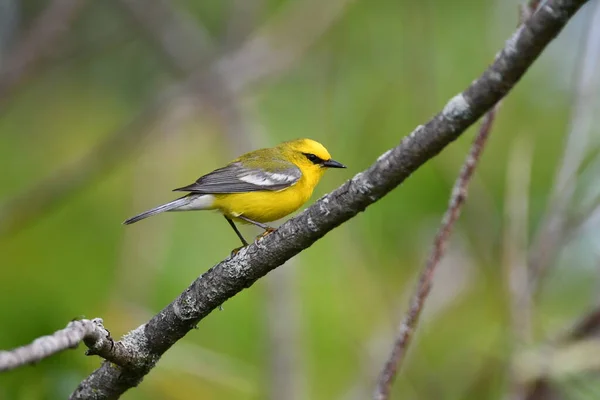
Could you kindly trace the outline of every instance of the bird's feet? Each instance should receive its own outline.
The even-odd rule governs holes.
[[[258,244],[258,241],[262,238],[267,236],[272,233],[276,231],[276,229],[271,227],[267,226],[264,232],[256,237],[254,241],[254,244]],[[241,249],[248,246],[247,242],[244,245],[233,249],[230,254],[231,257],[235,256]]]
[[[242,248],[247,247],[247,245],[243,245],[245,246],[242,246],[235,248],[231,251],[230,256],[231,257],[235,256]]]
[[[267,225],[264,232],[256,237],[254,243],[257,244],[258,240],[267,236],[272,233],[276,231],[276,229],[271,227],[268,227]]]

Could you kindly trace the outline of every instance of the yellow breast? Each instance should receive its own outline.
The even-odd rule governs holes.
[[[232,219],[241,215],[254,221],[264,223],[274,221],[284,217],[299,209],[311,196],[313,191],[314,185],[310,185],[305,179],[300,179],[295,185],[280,191],[262,191],[227,194],[216,194],[213,207]]]

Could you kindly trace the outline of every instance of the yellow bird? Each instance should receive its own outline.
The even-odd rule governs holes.
[[[245,247],[248,244],[235,225],[234,221],[253,224],[269,232],[274,230],[263,223],[277,220],[299,209],[311,196],[315,187],[322,177],[327,168],[346,168],[344,165],[332,159],[328,151],[322,144],[310,139],[300,139],[282,143],[275,147],[257,150],[247,153],[232,161],[226,166],[200,177],[195,183],[173,190],[190,193],[185,196],[142,213],[126,220],[123,224],[131,224],[153,215],[167,211],[217,210],[222,213]]]

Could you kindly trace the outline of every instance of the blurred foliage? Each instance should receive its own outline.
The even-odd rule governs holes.
[[[177,213],[159,216],[130,227],[120,225],[126,217],[174,198],[170,190],[188,183],[232,158],[232,146],[216,114],[195,110],[191,118],[181,118],[175,105],[148,136],[133,147],[121,164],[89,183],[28,226],[0,239],[0,348],[9,349],[61,328],[74,317],[102,317],[115,338],[140,325],[176,297],[193,279],[229,254],[239,243],[227,224],[217,213]],[[324,143],[349,169],[329,172],[312,199],[316,199],[370,165],[377,157],[426,120],[482,72],[517,24],[516,2],[358,0],[350,4],[331,27],[291,69],[246,91],[241,98],[245,113],[262,128],[267,146],[296,137],[311,137]],[[512,332],[504,262],[505,196],[509,155],[519,139],[526,139],[533,147],[530,192],[522,195],[529,204],[529,238],[533,237],[542,219],[567,132],[572,95],[569,82],[577,55],[578,28],[585,23],[580,16],[537,63],[505,101],[472,186],[470,197],[441,270],[408,360],[394,387],[395,399],[501,399],[507,391],[511,350],[520,347]],[[370,390],[418,272],[425,259],[452,186],[470,144],[473,129],[389,195],[297,256],[293,285],[298,292],[302,359],[298,359],[309,399],[352,399],[353,388]],[[91,2],[41,73],[22,86],[0,113],[0,155],[2,170],[1,201],[30,188],[53,171],[85,155],[89,149],[130,120],[151,99],[175,79],[165,59],[117,2]],[[139,387],[128,392],[124,399],[264,399],[269,391],[271,346],[267,334],[264,280],[224,304],[170,351]],[[598,292],[597,241],[588,240],[596,232],[592,228],[585,238],[576,238],[555,264],[536,302],[533,339],[537,342],[555,334],[588,308]],[[82,347],[0,376],[0,399],[63,399],[101,360],[84,357]],[[179,1],[174,3],[207,29],[217,44],[224,37],[234,1]],[[20,32],[24,31],[47,2],[21,1]],[[570,398],[593,398],[589,375],[571,381]],[[266,22],[291,0],[263,1],[256,26]]]

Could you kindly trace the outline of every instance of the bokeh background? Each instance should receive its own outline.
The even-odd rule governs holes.
[[[178,295],[195,278],[228,255],[239,242],[221,216],[211,212],[165,214],[125,228],[123,219],[174,198],[171,189],[185,185],[244,151],[300,137],[318,139],[349,169],[329,171],[311,201],[368,167],[380,155],[429,118],[484,70],[515,28],[519,17],[519,1],[285,0],[72,1],[1,0],[0,15],[0,348],[7,350],[62,328],[72,319],[102,317],[115,339],[146,321]],[[394,399],[597,399],[600,395],[596,305],[600,296],[598,194],[600,33],[599,2],[594,0],[581,11],[503,103],[462,215],[441,266],[409,356],[394,386]],[[167,353],[139,387],[122,396],[126,399],[335,399],[368,399],[423,263],[476,128],[472,129],[390,194],[251,287],[224,304]],[[101,362],[82,347],[0,376],[0,399],[63,399]],[[541,272],[531,293],[527,292],[528,269]],[[577,321],[587,318],[588,325],[576,327]],[[246,236],[259,233],[245,226]]]

